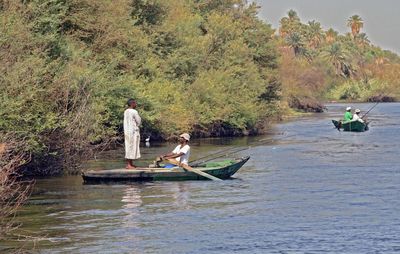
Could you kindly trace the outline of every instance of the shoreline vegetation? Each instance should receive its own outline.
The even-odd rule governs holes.
[[[26,153],[22,152],[14,152],[17,151],[22,151],[23,142],[14,140],[7,135],[7,139],[3,137],[3,141],[7,140],[7,145],[0,143],[0,220],[0,241],[10,238],[27,239],[33,239],[29,236],[20,234],[16,231],[20,225],[15,219],[15,215],[20,207],[23,205],[30,195],[32,189],[33,183],[32,181],[21,181],[18,174],[16,173],[18,168],[29,160]],[[24,248],[20,248],[15,252],[22,252]]]
[[[257,4],[239,0],[212,1],[138,0],[99,1],[93,0],[38,0],[22,1],[0,0],[0,69],[3,74],[0,80],[0,144],[11,148],[16,141],[25,144],[19,149],[13,148],[17,157],[21,153],[30,159],[16,166],[23,175],[53,175],[79,172],[80,162],[97,150],[112,147],[122,141],[122,115],[127,98],[132,97],[138,101],[138,109],[143,119],[142,138],[149,136],[154,140],[170,140],[182,132],[189,132],[196,138],[206,137],[256,135],[265,132],[271,122],[278,121],[290,112],[323,112],[323,101],[397,101],[400,97],[400,57],[394,53],[371,44],[366,34],[362,32],[364,21],[356,14],[346,20],[350,33],[340,34],[332,29],[323,30],[317,20],[302,22],[294,10],[290,10],[276,29],[259,18]],[[5,139],[12,134],[13,141]]]

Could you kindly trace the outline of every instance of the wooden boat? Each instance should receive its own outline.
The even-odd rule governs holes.
[[[208,179],[195,173],[176,166],[172,168],[146,168],[128,169],[120,168],[122,169],[99,170],[93,170],[82,172],[82,176],[85,183],[120,182],[139,181],[149,181],[168,180],[172,181],[181,180],[206,180]],[[211,162],[197,165],[193,167],[204,172],[221,179],[228,179],[233,175],[249,160],[250,156],[246,156],[238,159],[231,160],[227,160],[220,162]]]
[[[344,131],[363,132],[368,130],[368,122],[363,122],[365,123],[355,120],[357,121],[346,121],[346,122],[339,120],[341,121],[332,120],[332,122],[334,125],[338,130],[343,129]]]

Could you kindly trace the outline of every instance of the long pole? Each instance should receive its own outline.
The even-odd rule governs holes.
[[[211,156],[218,156],[222,154],[224,154],[225,156],[225,154],[234,150],[240,150],[243,148],[233,147],[229,147],[231,148],[227,148],[219,151],[212,154],[207,154],[209,155],[204,156],[192,161],[190,161],[190,163],[194,163],[195,162],[200,161]],[[233,151],[235,152],[237,151]]]
[[[380,102],[378,102],[370,108],[361,118],[365,117],[373,108],[377,106]]]
[[[271,143],[274,141],[281,140],[281,139],[296,136],[297,134],[287,136],[276,139],[261,139],[256,142],[251,146],[249,146],[245,148],[240,148],[235,147],[222,150],[216,153],[211,154],[200,158],[190,162],[190,165],[196,165],[213,160],[219,158],[236,153],[240,151],[246,150],[249,149],[254,146]],[[201,160],[210,157],[210,156],[212,157],[206,160]]]

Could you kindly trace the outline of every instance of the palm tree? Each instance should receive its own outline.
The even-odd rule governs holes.
[[[343,74],[343,70],[344,66],[349,66],[346,62],[346,55],[341,46],[339,43],[333,43],[332,45],[325,50],[322,54],[323,58],[324,58],[330,62],[334,66],[336,74],[338,75]]]
[[[300,24],[300,19],[297,14],[294,10],[290,10],[287,14],[288,15],[287,17],[283,17],[280,21],[279,33],[281,37],[285,37],[289,34],[296,31],[298,28]]]
[[[360,31],[363,26],[363,21],[360,16],[356,15],[354,15],[350,17],[347,22],[347,26],[351,28],[351,31],[354,39],[355,38],[357,34],[358,35]]]
[[[338,32],[331,28],[326,32],[326,41],[329,43],[331,43],[335,41],[338,35]]]
[[[290,21],[295,22],[299,22],[300,20],[300,19],[297,14],[297,12],[292,9],[290,10],[289,10],[287,14]]]
[[[293,32],[286,37],[286,43],[287,43],[289,47],[291,47],[294,51],[295,56],[298,56],[304,49],[304,45],[303,40],[300,34],[296,32]]]
[[[306,32],[310,47],[315,48],[313,49],[317,48],[324,39],[324,34],[321,27],[320,23],[313,20],[313,21],[308,22],[308,26]]]

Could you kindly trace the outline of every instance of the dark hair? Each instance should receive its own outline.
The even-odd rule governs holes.
[[[131,98],[129,100],[128,98],[127,105],[130,106],[131,106],[131,104],[135,102],[135,100]]]

